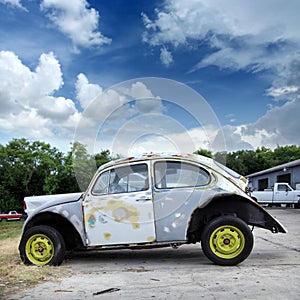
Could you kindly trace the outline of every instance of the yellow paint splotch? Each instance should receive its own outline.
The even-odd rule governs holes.
[[[148,242],[152,242],[155,241],[155,237],[151,236],[150,235],[147,239]]]
[[[118,222],[128,221],[132,224],[132,228],[134,229],[138,229],[141,227],[140,226],[138,222],[139,221],[140,213],[137,208],[131,205],[127,205],[124,201],[111,200],[109,201],[108,201],[106,206],[101,207],[100,209],[107,212],[107,211],[111,211],[111,214],[115,221]]]
[[[109,240],[111,238],[111,234],[107,232],[106,232],[102,235],[104,235],[105,240]]]

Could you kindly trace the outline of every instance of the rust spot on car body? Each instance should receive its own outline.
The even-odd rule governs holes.
[[[99,207],[99,210],[107,212],[111,211],[111,215],[116,222],[119,222],[128,221],[132,224],[132,228],[134,229],[138,229],[140,228],[139,219],[140,213],[137,208],[132,205],[126,205],[124,201],[111,200],[109,201],[108,201],[106,206],[102,207]]]
[[[107,232],[106,232],[102,235],[104,235],[105,240],[109,240],[111,238],[111,234]]]

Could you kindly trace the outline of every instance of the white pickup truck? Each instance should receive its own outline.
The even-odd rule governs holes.
[[[300,190],[295,190],[287,183],[274,183],[274,188],[270,190],[260,191],[253,191],[251,194],[252,198],[256,200],[258,203],[263,204],[294,204],[294,208],[295,207],[299,208],[300,202]]]

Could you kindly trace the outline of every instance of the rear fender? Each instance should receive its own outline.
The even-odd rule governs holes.
[[[187,231],[187,241],[194,243],[200,241],[201,233],[205,225],[211,220],[219,216],[226,215],[233,215],[245,221],[248,225],[255,226],[269,230],[274,233],[285,233],[288,231],[276,219],[257,203],[253,199],[234,194],[223,194],[214,197],[207,202],[205,206],[199,207],[195,209],[191,216]]]

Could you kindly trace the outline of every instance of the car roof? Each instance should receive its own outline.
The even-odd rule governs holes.
[[[105,164],[104,164],[98,168],[98,172],[106,168],[113,166],[115,166],[126,163],[132,163],[136,162],[153,160],[162,159],[170,159],[187,160],[193,162],[195,162],[200,163],[209,167],[211,167],[213,163],[213,159],[201,155],[195,154],[177,154],[155,153],[151,153],[149,154],[145,154],[138,156],[134,156],[113,160]]]

